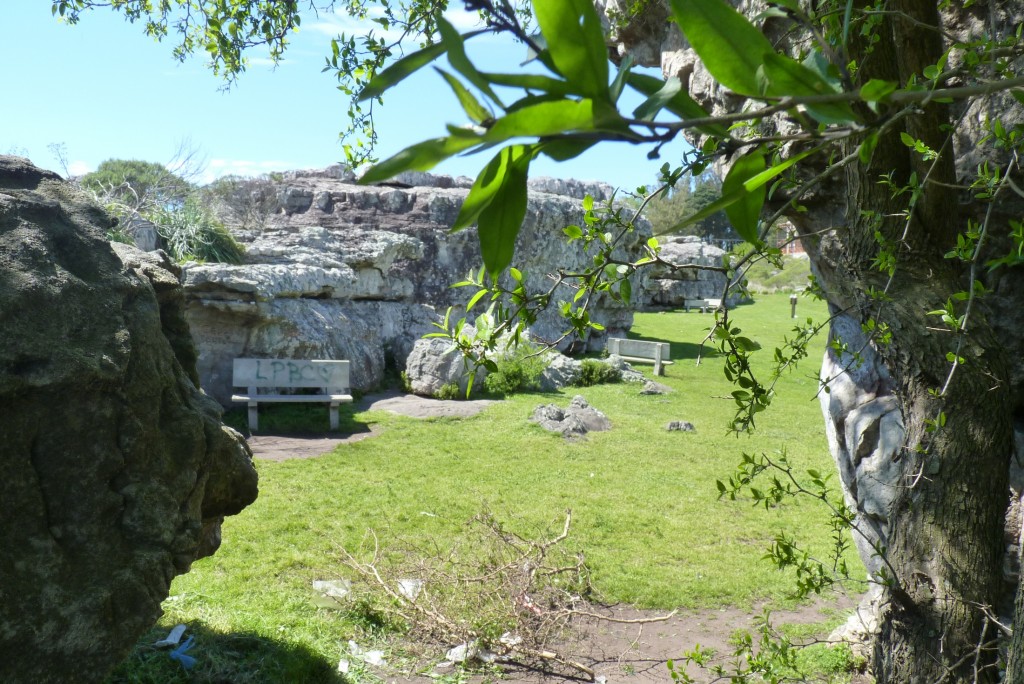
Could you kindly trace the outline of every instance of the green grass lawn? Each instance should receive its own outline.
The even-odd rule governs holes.
[[[443,548],[464,537],[468,520],[485,509],[524,535],[560,527],[565,509],[572,508],[574,519],[569,545],[585,552],[599,600],[663,609],[753,605],[763,600],[780,601],[793,586],[792,578],[760,559],[776,531],[785,529],[821,553],[830,541],[824,510],[810,501],[795,501],[767,511],[746,501],[719,501],[715,481],[732,473],[742,451],[773,454],[785,449],[798,469],[832,470],[816,395],[816,373],[824,341],[819,339],[805,364],[779,382],[777,399],[753,435],[728,435],[732,391],[710,346],[700,366],[695,363],[699,345],[713,319],[696,312],[637,314],[633,337],[671,341],[674,363],[660,381],[675,390],[665,396],[640,396],[638,384],[615,384],[548,394],[516,395],[469,419],[414,420],[380,412],[350,413],[348,425],[381,427],[381,436],[345,445],[318,459],[258,463],[261,495],[252,506],[224,523],[222,549],[174,581],[159,630],[184,622],[198,635],[193,653],[201,660],[191,679],[168,665],[166,654],[140,648],[110,681],[244,681],[248,670],[262,673],[254,681],[334,681],[333,669],[348,638],[365,638],[364,627],[350,614],[318,608],[311,602],[311,581],[344,577],[340,548],[357,548],[370,528],[376,531],[384,550],[406,540],[433,540]],[[577,392],[610,418],[614,429],[572,443],[527,421],[535,406],[552,401],[564,405]],[[737,308],[734,323],[763,344],[765,358],[791,329],[788,295],[758,297],[758,303]],[[800,316],[824,319],[825,305],[801,298]],[[667,432],[665,426],[671,420],[691,421],[695,432]]]

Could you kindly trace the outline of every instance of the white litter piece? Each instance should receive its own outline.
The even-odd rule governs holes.
[[[176,646],[180,643],[182,637],[186,630],[186,626],[183,624],[177,624],[165,638],[155,642],[153,646],[157,648],[162,648]]]
[[[499,643],[508,647],[513,648],[521,644],[523,640],[521,636],[514,635],[509,632],[505,632],[499,639]]]
[[[464,662],[472,657],[475,651],[475,646],[468,643],[463,643],[452,648],[446,653],[445,660],[454,663],[459,663]]]
[[[317,606],[327,608],[338,608],[341,603],[352,591],[352,584],[347,580],[342,579],[340,580],[313,580],[312,585],[315,593],[314,602]]]
[[[477,660],[481,662],[491,664],[502,658],[495,652],[480,647],[477,641],[456,645],[446,653],[445,660],[451,663],[460,663],[472,660]]]
[[[339,662],[337,669],[338,672],[342,674],[348,674],[350,670],[351,665],[349,660],[342,658]]]
[[[600,675],[595,678],[595,684],[607,684],[607,680],[606,676],[602,675]]]
[[[384,667],[386,663],[384,656],[384,651],[380,650],[365,651],[353,640],[349,640],[348,643],[350,654],[354,657],[370,665],[380,667]]]
[[[415,601],[422,589],[424,584],[423,580],[417,579],[399,579],[397,581],[399,593],[404,597],[410,601]]]

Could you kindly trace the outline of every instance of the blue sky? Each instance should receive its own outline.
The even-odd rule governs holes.
[[[29,156],[37,165],[61,171],[50,146],[62,145],[72,173],[84,173],[110,157],[167,162],[184,142],[205,158],[204,181],[227,173],[246,174],[327,166],[344,158],[337,134],[344,128],[347,102],[330,73],[320,73],[331,38],[340,31],[358,29],[346,15],[324,15],[304,18],[302,30],[294,36],[284,62],[272,70],[263,52],[252,52],[249,69],[227,93],[221,89],[223,82],[207,69],[201,55],[180,65],[171,56],[172,43],[159,44],[109,10],[92,11],[76,26],[61,25],[51,14],[49,0],[3,0],[6,34],[0,45],[0,89],[5,103],[0,118],[0,152]],[[465,124],[465,118],[444,82],[429,68],[385,96],[385,106],[376,110],[379,156],[386,157],[415,142],[444,134],[444,123]],[[604,181],[627,189],[653,182],[663,162],[677,162],[683,150],[665,150],[661,160],[646,160],[646,149],[622,144],[604,144],[571,162],[558,164],[542,158],[531,167],[531,174]],[[480,43],[481,59],[507,70],[524,59],[522,46],[488,36]],[[475,176],[487,161],[487,153],[448,161],[433,172]],[[473,17],[457,11],[450,17],[465,30]],[[631,109],[638,101],[635,97],[623,106]]]

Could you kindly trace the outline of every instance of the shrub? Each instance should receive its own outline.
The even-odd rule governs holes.
[[[452,400],[462,398],[462,394],[459,385],[456,383],[448,383],[441,386],[435,394],[435,398],[446,400]]]
[[[497,369],[490,372],[484,379],[484,386],[489,393],[501,395],[509,395],[521,392],[538,390],[540,386],[540,377],[545,368],[545,362],[539,355],[535,355],[536,350],[525,345],[521,345],[503,358],[497,361]]]
[[[240,263],[244,252],[243,248],[214,216],[213,212],[201,203],[197,197],[191,195],[180,208],[161,208],[151,216],[169,254],[177,261],[194,260],[229,263]]]
[[[229,225],[250,229],[261,229],[265,227],[268,220],[279,208],[277,197],[277,187],[272,173],[270,176],[250,177],[229,176],[221,178],[202,188],[201,192],[205,202],[214,209],[215,213]]]
[[[597,359],[585,359],[582,361],[581,372],[579,378],[575,383],[577,386],[586,387],[602,384],[619,382],[622,378],[621,370]]]

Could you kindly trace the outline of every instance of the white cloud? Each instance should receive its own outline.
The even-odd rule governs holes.
[[[89,173],[94,170],[92,166],[86,162],[79,160],[75,160],[70,163],[68,167],[68,172],[73,176],[80,176]]]
[[[294,63],[294,60],[285,60],[283,59],[275,63],[273,59],[267,58],[255,57],[248,57],[246,60],[247,66],[254,67],[264,67],[272,69],[281,66]]]

